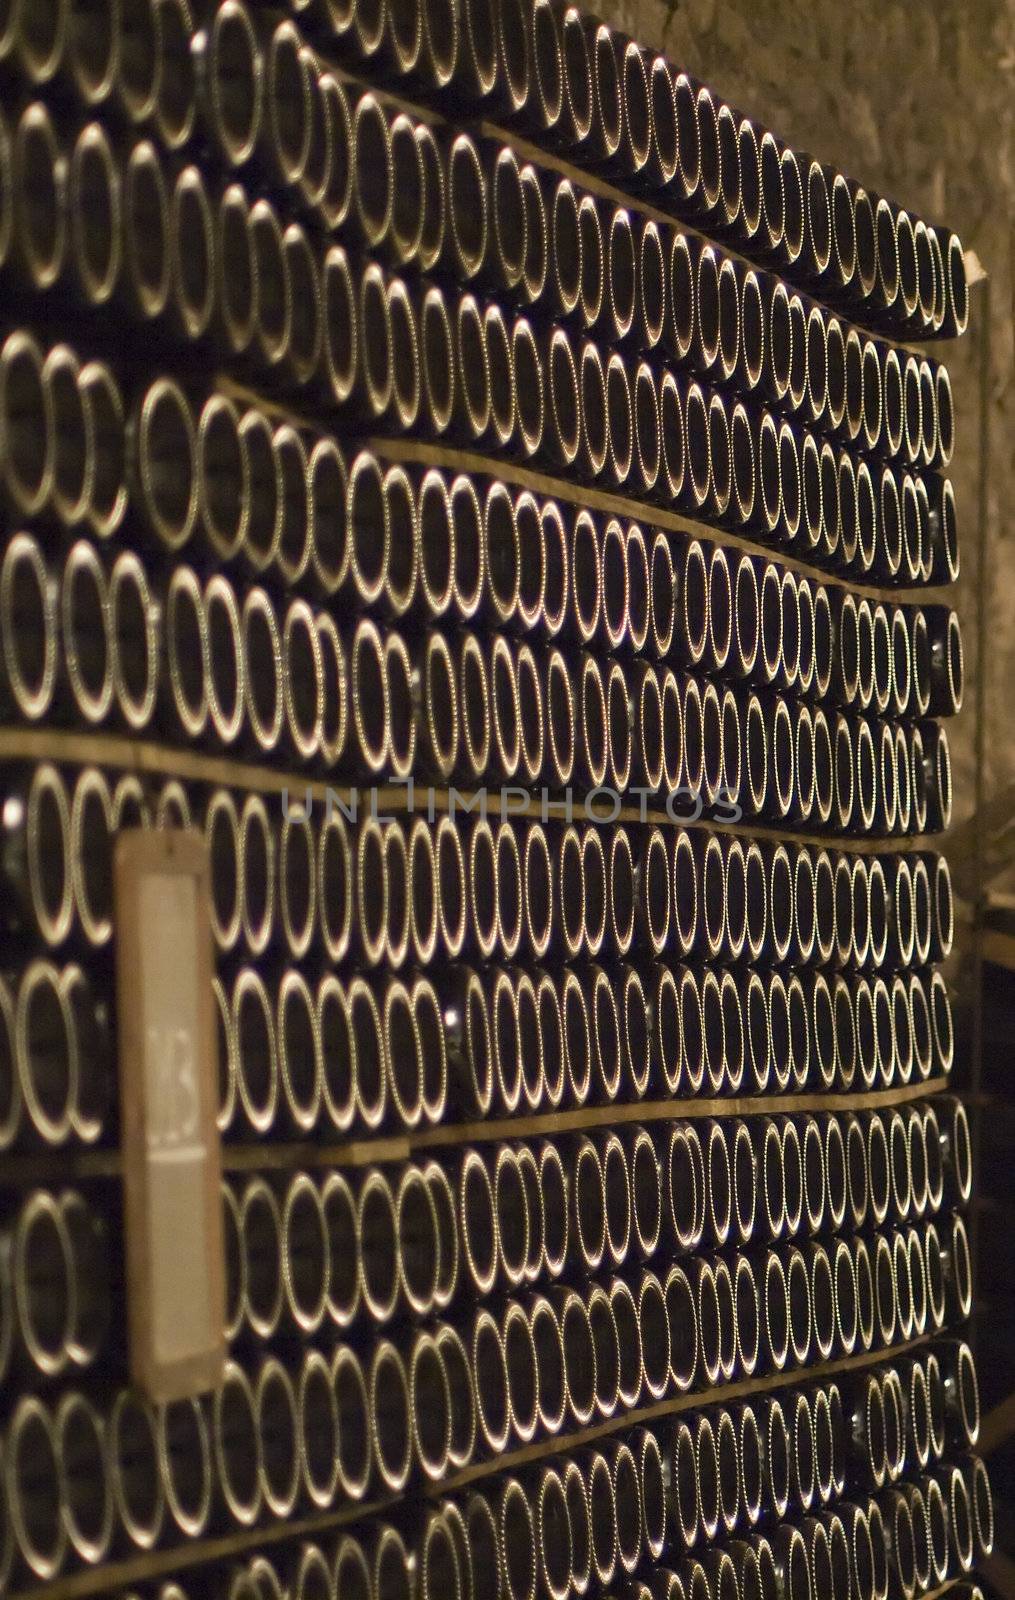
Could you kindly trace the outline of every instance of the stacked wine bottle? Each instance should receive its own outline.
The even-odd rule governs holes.
[[[17,1595],[229,1600],[552,1600],[622,1593],[638,1600],[968,1600],[994,1532],[967,1321],[973,1292],[964,1210],[973,1186],[968,1122],[947,1086],[955,1046],[943,962],[954,935],[949,866],[935,845],[952,802],[946,722],[962,700],[962,638],[942,589],[959,571],[948,368],[910,346],[962,333],[969,307],[960,241],[777,138],[661,56],[558,0],[16,0],[0,18],[0,496],[0,923],[0,1199],[0,1590]],[[183,826],[203,835],[210,860],[229,1361],[216,1392],[154,1406],[129,1381],[118,1104],[112,848],[120,830]]]

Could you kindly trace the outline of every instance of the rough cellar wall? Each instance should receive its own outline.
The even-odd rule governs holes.
[[[1013,353],[1013,253],[1015,242],[1015,0],[836,0],[635,0],[599,3],[600,15],[668,55],[791,142],[914,210],[956,228],[992,277],[992,371],[988,613],[986,791],[987,801],[1015,779],[1015,361]],[[948,362],[955,395],[957,446],[951,469],[959,510],[963,567],[955,599],[963,625],[968,673],[965,712],[950,726],[957,792],[954,822],[961,823],[973,810],[973,775],[979,376],[978,324],[982,290],[974,294],[970,328],[961,342],[936,348]]]

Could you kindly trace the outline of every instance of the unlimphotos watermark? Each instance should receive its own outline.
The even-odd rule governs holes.
[[[662,792],[642,786],[622,790],[601,784],[589,790],[530,790],[517,786],[460,791],[455,786],[443,791],[408,778],[392,780],[390,784],[345,790],[326,787],[321,801],[312,789],[282,792],[282,810],[287,819],[293,810],[310,816],[316,803],[323,805],[327,820],[337,813],[352,824],[364,817],[382,823],[396,820],[396,814],[381,809],[395,804],[392,790],[404,789],[404,802],[397,805],[397,816],[423,814],[432,824],[440,814],[499,818],[534,817],[544,823],[551,821],[611,823],[620,820],[649,822],[651,813],[663,812],[674,823],[695,823],[706,814],[714,821],[731,825],[742,820],[743,811],[731,792],[721,788],[713,800],[686,785]]]

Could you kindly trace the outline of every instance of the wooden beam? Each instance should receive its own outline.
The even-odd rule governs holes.
[[[988,928],[983,931],[981,949],[983,961],[1002,967],[1009,971],[1015,972],[1015,936],[995,929]]]
[[[982,1421],[978,1443],[978,1448],[981,1454],[986,1457],[1015,1434],[1015,1391],[990,1411]]]
[[[983,1559],[980,1565],[992,1588],[1004,1600],[1015,1600],[1015,1561],[996,1548],[991,1556]]]

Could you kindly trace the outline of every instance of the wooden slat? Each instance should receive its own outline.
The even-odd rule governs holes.
[[[321,1170],[334,1167],[353,1168],[406,1161],[414,1154],[496,1141],[559,1136],[627,1124],[652,1124],[735,1116],[745,1118],[792,1113],[845,1113],[895,1107],[935,1095],[948,1088],[948,1078],[938,1077],[923,1082],[857,1094],[792,1094],[733,1098],[648,1101],[584,1107],[565,1111],[448,1124],[399,1135],[387,1135],[329,1144],[314,1141],[223,1144],[222,1163],[224,1171],[285,1171],[305,1167]],[[4,1155],[0,1164],[0,1185],[23,1186],[36,1183],[119,1177],[122,1169],[117,1150],[71,1151]]]
[[[407,1495],[401,1495],[209,1539],[201,1539],[76,1573],[14,1596],[12,1600],[84,1600],[87,1596],[180,1574],[195,1566],[251,1554],[284,1541],[321,1536],[331,1531],[407,1505],[417,1506],[504,1472],[515,1471],[546,1457],[574,1450],[603,1437],[687,1411],[864,1369],[897,1357],[928,1342],[926,1335],[883,1351],[868,1352],[779,1374],[768,1374],[703,1391],[692,1391],[643,1407],[567,1435],[554,1436],[476,1464]],[[946,1585],[922,1599],[935,1600],[950,1586]]]
[[[720,543],[726,548],[771,560],[782,568],[788,568],[835,591],[858,593],[886,603],[948,603],[946,590],[924,587],[915,589],[885,588],[859,580],[837,578],[825,569],[794,556],[781,547],[769,546],[742,534],[671,511],[655,503],[646,502],[520,465],[516,461],[409,437],[373,437],[368,445],[377,455],[403,463],[420,463],[453,471],[496,477],[545,497],[554,498],[655,527]]]
[[[498,479],[547,498],[560,500],[670,531],[721,543],[724,547],[772,561],[834,591],[849,592],[889,604],[907,603],[925,605],[948,602],[948,586],[884,587],[859,577],[841,578],[815,563],[791,554],[787,550],[685,514],[672,511],[653,501],[642,500],[523,465],[506,454],[492,455],[422,438],[379,435],[363,438],[362,443],[382,459]],[[275,422],[287,422],[298,429],[319,432],[322,427],[321,414],[276,399],[222,371],[214,379],[217,390],[243,406],[256,407]]]
[[[487,118],[464,124],[466,129],[511,148],[523,162],[569,179],[575,185],[592,193],[614,205],[688,235],[758,272],[772,272],[770,266],[737,250],[729,240],[712,235],[689,220],[656,205],[643,194],[635,194],[537,144],[515,131]],[[319,65],[359,91],[370,91],[381,103],[434,127],[460,129],[461,119],[452,122],[432,105],[421,103],[359,75],[344,62],[324,51],[316,41],[312,46]],[[848,314],[822,300],[819,290],[803,285],[800,293],[840,318],[848,328],[852,324],[878,341],[919,357],[928,353],[926,347],[904,339],[891,330],[870,329],[862,322],[851,324]],[[938,361],[942,358],[932,349],[932,358]],[[927,340],[930,345],[938,347],[938,340]]]
[[[50,761],[75,766],[93,764],[146,777],[172,777],[185,782],[225,786],[276,795],[289,794],[295,803],[309,796],[315,804],[327,804],[327,798],[351,811],[355,802],[360,815],[406,814],[410,809],[406,785],[351,786],[344,782],[327,783],[306,774],[165,745],[158,742],[103,733],[82,734],[64,730],[8,727],[0,729],[0,762]],[[832,849],[855,854],[886,855],[936,848],[932,836],[890,837],[822,835],[768,828],[755,823],[732,823],[669,816],[665,810],[623,806],[615,816],[585,815],[583,796],[575,796],[572,810],[575,820],[612,826],[616,823],[653,825],[665,829],[681,827],[743,838]],[[420,813],[432,807],[435,813],[466,811],[479,792],[465,788],[435,788],[418,781],[415,787],[415,812]],[[512,794],[508,815],[519,820],[545,820],[542,800],[537,793],[523,807]],[[565,817],[564,801],[550,797],[545,812],[551,822]],[[491,790],[489,812],[500,817],[499,790]]]

